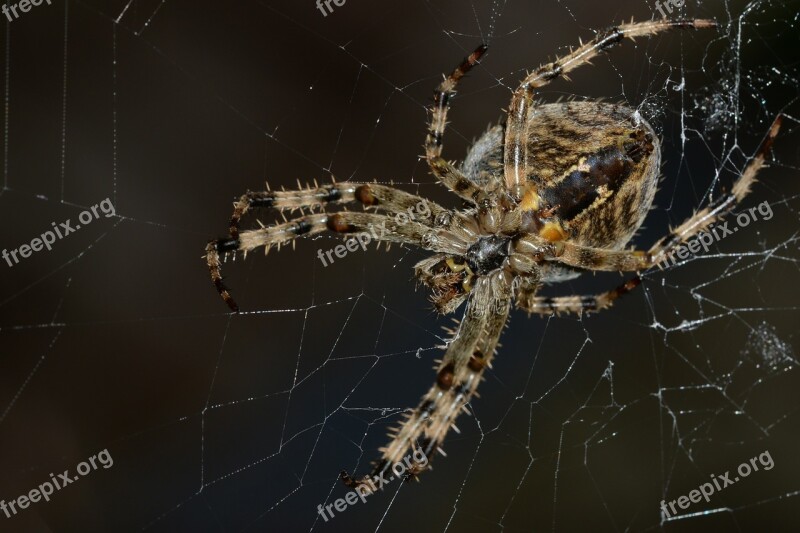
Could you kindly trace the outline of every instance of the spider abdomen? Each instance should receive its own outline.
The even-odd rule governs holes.
[[[540,105],[532,111],[528,128],[527,187],[536,200],[521,199],[523,211],[529,203],[537,208],[536,220],[523,223],[522,232],[547,227],[547,231],[566,237],[581,245],[609,248],[622,248],[641,225],[652,203],[657,186],[660,152],[656,134],[650,125],[633,110],[621,105],[587,101]],[[462,167],[468,178],[481,186],[490,180],[503,182],[503,167],[504,133],[503,126],[496,126],[485,133],[472,147]]]
[[[535,184],[544,203],[552,207],[570,238],[581,245],[615,249],[623,247],[640,227],[651,206],[657,187],[660,162],[660,152],[656,134],[650,125],[634,111],[624,106],[592,102],[571,102],[539,108],[530,124],[530,143],[535,160],[531,162],[529,180]]]

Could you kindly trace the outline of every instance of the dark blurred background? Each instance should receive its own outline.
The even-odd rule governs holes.
[[[788,114],[772,161],[744,207],[769,202],[775,214],[716,244],[712,251],[669,270],[647,273],[642,287],[602,315],[533,319],[515,311],[496,360],[473,406],[475,417],[463,417],[423,482],[394,486],[324,522],[315,509],[345,495],[338,471],[367,472],[387,431],[430,385],[450,318],[437,317],[411,277],[413,264],[426,254],[405,248],[353,253],[324,269],[315,254],[340,242],[327,236],[225,266],[225,274],[244,312],[232,317],[212,287],[201,256],[207,240],[225,234],[234,198],[246,191],[336,179],[389,183],[457,208],[458,202],[432,179],[420,157],[431,92],[441,76],[484,39],[492,51],[462,85],[450,116],[445,155],[460,160],[472,140],[500,118],[516,82],[529,70],[615,22],[660,16],[648,1],[348,1],[324,18],[312,1],[58,0],[0,24],[4,138],[0,201],[0,248],[14,249],[109,197],[118,216],[94,222],[15,266],[0,265],[0,498],[9,501],[106,448],[115,461],[9,519],[0,514],[1,531],[607,531],[796,530],[800,486],[798,368],[798,225],[800,158],[798,139],[798,1],[687,2],[683,14],[719,20],[720,31],[681,33],[626,43],[607,56],[542,90],[541,100],[602,98],[638,108],[663,137],[664,179],[653,210],[635,244],[643,249],[731,184],[779,111]],[[677,498],[768,449],[775,463],[685,511],[701,515],[663,522],[658,503]],[[583,279],[546,290],[548,294],[594,293],[620,284],[620,275],[588,275]]]

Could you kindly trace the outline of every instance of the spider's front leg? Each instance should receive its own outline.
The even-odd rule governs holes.
[[[422,201],[426,202],[431,212],[431,220],[446,210],[437,204],[397,189],[383,185],[349,182],[342,182],[324,186],[286,191],[272,191],[248,192],[240,197],[234,204],[234,209],[230,223],[230,237],[234,239],[239,235],[241,219],[253,209],[276,209],[280,211],[308,210],[321,209],[329,205],[353,203],[357,202],[365,207],[390,212],[404,212]]]
[[[471,234],[457,223],[458,219],[449,220],[449,227],[435,227],[436,221],[431,221],[434,212],[444,209],[437,206],[429,209],[430,214],[413,221],[399,216],[391,217],[387,215],[368,212],[340,212],[332,214],[323,213],[298,217],[287,222],[240,232],[238,237],[211,241],[206,247],[205,257],[212,281],[223,299],[234,312],[238,312],[239,308],[223,281],[221,269],[221,257],[229,253],[242,252],[246,254],[263,246],[266,254],[273,246],[281,247],[299,237],[317,234],[327,231],[343,234],[359,234],[364,247],[370,242],[390,242],[415,245],[428,250],[452,254],[464,254],[467,247],[466,240]]]
[[[249,191],[240,197],[234,204],[234,211],[231,217],[229,230],[231,238],[237,238],[240,230],[240,223],[245,214],[254,209],[277,209],[281,211],[308,208],[312,213],[315,208],[320,208],[330,203],[347,203],[355,200],[355,194],[356,184],[344,183],[336,185],[335,183],[327,186],[287,191],[265,191],[253,192]]]
[[[382,449],[382,455],[373,472],[372,478],[380,478],[393,472],[399,475],[393,468],[399,463],[403,464],[409,450],[420,450],[425,456],[425,461],[420,461],[414,453],[415,462],[406,474],[407,478],[414,477],[426,469],[435,451],[444,454],[441,446],[450,428],[458,431],[454,424],[456,418],[474,395],[485,369],[489,366],[508,316],[512,296],[511,285],[512,274],[503,270],[498,270],[475,280],[462,320],[454,337],[449,343],[443,359],[438,368],[436,382],[422,399],[418,406],[394,432],[392,441]],[[342,471],[342,480],[349,486],[368,491],[372,491],[368,476],[357,481]]]

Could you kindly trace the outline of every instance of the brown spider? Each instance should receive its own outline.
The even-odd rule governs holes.
[[[249,192],[236,201],[228,238],[208,243],[205,257],[217,290],[234,312],[239,310],[222,281],[220,255],[284,244],[298,237],[328,231],[347,234],[385,226],[379,240],[413,245],[436,253],[415,266],[416,279],[432,289],[434,305],[442,313],[450,313],[467,300],[464,317],[446,349],[433,386],[395,432],[373,474],[383,475],[411,449],[421,449],[429,459],[442,443],[460,411],[465,410],[493,356],[512,303],[532,314],[599,312],[639,284],[638,276],[612,291],[592,296],[537,297],[541,285],[572,279],[587,271],[643,271],[663,261],[674,249],[731,211],[748,193],[778,131],[781,117],[777,117],[760,149],[734,183],[731,192],[714,200],[645,252],[625,249],[651,207],[659,176],[660,144],[651,126],[628,107],[596,102],[573,102],[534,105],[534,91],[585,63],[623,40],[674,29],[715,27],[713,20],[662,20],[623,24],[601,33],[569,54],[530,73],[513,94],[506,123],[489,129],[472,147],[460,169],[441,157],[448,107],[460,79],[475,66],[488,47],[482,45],[466,58],[436,89],[425,147],[430,170],[441,183],[471,205],[462,211],[450,210],[389,186],[348,182],[296,191]],[[240,219],[253,208],[312,209],[312,213],[275,225],[239,232]],[[411,209],[422,200],[430,207],[430,215],[400,224],[394,215]],[[357,202],[365,207],[365,212],[325,212],[325,206]],[[346,484],[364,486],[343,473]],[[425,468],[413,468],[414,477]]]

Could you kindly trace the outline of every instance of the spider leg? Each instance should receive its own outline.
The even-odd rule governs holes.
[[[402,462],[407,451],[420,449],[427,459],[421,463],[417,460],[408,470],[407,478],[414,477],[426,469],[435,451],[442,453],[441,445],[451,427],[458,431],[454,424],[456,418],[475,394],[485,368],[490,364],[501,333],[507,321],[511,299],[511,275],[505,271],[499,270],[477,280],[470,294],[463,319],[454,337],[449,343],[443,359],[438,368],[436,381],[417,407],[393,434],[393,438],[387,446],[381,449],[382,456],[373,472],[373,476],[381,476],[392,471],[395,465]],[[368,479],[355,480],[343,471],[341,476],[346,485],[353,487],[362,487],[370,491]]]
[[[356,184],[345,183],[339,184],[335,183],[327,186],[287,191],[265,191],[253,192],[249,191],[240,197],[234,204],[234,211],[231,217],[230,226],[230,234],[231,238],[237,238],[240,230],[240,222],[243,216],[253,209],[264,208],[274,208],[279,210],[309,208],[321,207],[330,203],[345,203],[354,201]]]
[[[426,159],[432,172],[443,185],[466,200],[474,203],[474,199],[482,190],[453,165],[441,157],[444,133],[446,126],[450,100],[454,95],[457,84],[478,62],[487,49],[486,45],[482,44],[468,56],[461,63],[451,74],[444,79],[434,92],[434,102],[430,109],[431,117],[425,143]]]
[[[401,212],[416,207],[420,202],[424,202],[430,210],[431,221],[446,209],[437,204],[421,197],[384,185],[349,182],[343,182],[325,186],[287,191],[272,191],[248,192],[240,197],[234,204],[234,210],[230,223],[230,236],[235,239],[239,236],[241,218],[252,209],[261,208],[273,208],[281,211],[285,210],[308,209],[312,211],[316,208],[321,209],[327,205],[359,202],[364,206],[392,212]]]
[[[649,251],[627,250],[607,250],[583,246],[566,241],[543,244],[542,239],[537,236],[528,236],[519,240],[516,245],[517,253],[559,262],[570,266],[592,270],[613,271],[641,271],[662,263],[666,263],[678,247],[727,215],[747,196],[756,180],[757,175],[764,164],[780,128],[782,118],[780,114],[774,121],[767,135],[756,154],[748,164],[734,183],[731,192],[719,197],[690,217],[668,235],[653,245]]]
[[[598,312],[608,308],[620,297],[636,288],[641,282],[640,277],[636,276],[623,284],[610,291],[595,295],[577,295],[554,297],[548,297],[536,296],[541,286],[538,282],[526,280],[521,283],[516,293],[516,306],[526,311],[530,314],[548,315],[566,313],[581,315],[585,312]]]
[[[528,175],[527,160],[536,154],[528,154],[528,137],[527,128],[532,119],[534,94],[536,90],[546,85],[551,81],[591,61],[596,56],[621,42],[626,37],[633,39],[640,36],[652,35],[669,30],[689,28],[699,29],[717,26],[714,21],[702,19],[683,19],[675,20],[664,19],[634,23],[623,24],[598,33],[595,38],[577,48],[567,55],[552,62],[541,66],[527,76],[514,92],[509,109],[505,134],[504,165],[505,186],[514,197],[521,198]]]
[[[466,251],[466,245],[455,238],[433,239],[425,237],[434,229],[425,223],[400,220],[386,215],[366,212],[341,212],[333,214],[325,213],[301,216],[284,223],[241,232],[237,238],[220,239],[207,243],[205,258],[214,284],[221,296],[234,312],[238,312],[238,306],[232,298],[229,290],[223,282],[220,257],[230,253],[242,252],[246,254],[263,246],[267,254],[272,246],[279,247],[299,237],[317,234],[328,230],[335,233],[352,234],[358,233],[355,249],[359,245],[366,249],[366,244],[373,241],[412,244],[427,249],[446,253],[459,254]]]

